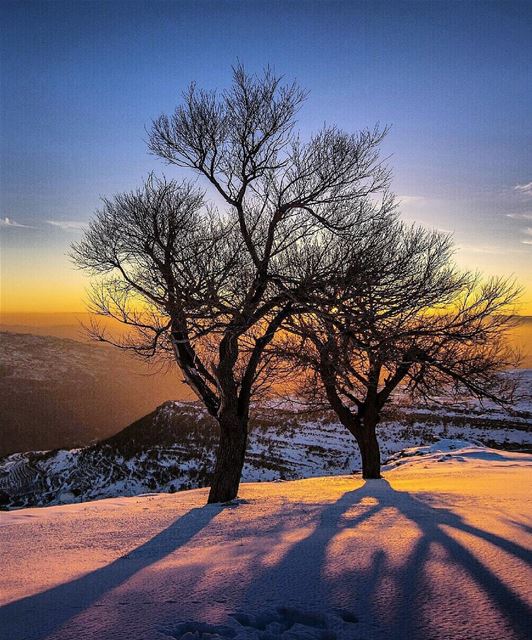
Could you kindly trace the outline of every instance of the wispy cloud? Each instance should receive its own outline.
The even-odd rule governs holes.
[[[401,195],[397,197],[401,204],[406,205],[418,205],[426,203],[426,198],[422,196],[406,195]]]
[[[57,227],[65,231],[77,231],[85,229],[88,223],[82,221],[64,220],[47,220],[46,223],[55,227]]]
[[[512,213],[506,214],[506,217],[518,220],[521,220],[532,221],[532,212],[529,212],[525,213]]]
[[[474,245],[466,243],[458,243],[457,248],[463,251],[471,253],[492,254],[501,254],[505,252],[499,247],[486,245]]]
[[[401,215],[401,220],[409,225],[420,226],[437,231],[444,234],[452,234],[455,232],[451,229],[442,227],[423,219],[417,217]]]
[[[463,242],[457,244],[457,248],[461,251],[472,254],[502,255],[515,254],[520,254],[524,252],[524,249],[512,248],[493,245],[481,244],[477,245],[475,244],[461,243]]]
[[[524,229],[524,233],[526,237],[527,238],[521,240],[522,244],[531,245],[532,245],[532,227],[527,227],[529,228]]]
[[[528,196],[532,196],[532,181],[527,183],[522,184],[518,184],[514,186],[514,190],[520,193]]]
[[[0,227],[21,228],[35,228],[31,226],[19,223],[12,219],[6,216],[7,217],[1,218],[0,219]]]
[[[532,221],[532,212],[525,212],[521,213],[510,213],[506,214],[506,217],[522,222],[529,223]],[[519,240],[520,244],[532,245],[532,227],[528,226],[526,227],[522,227],[518,230],[526,237],[521,237]]]

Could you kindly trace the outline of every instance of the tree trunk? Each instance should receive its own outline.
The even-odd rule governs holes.
[[[247,419],[236,416],[223,416],[218,419],[220,430],[220,438],[215,467],[208,499],[208,503],[214,503],[227,502],[237,497],[247,444]]]
[[[379,444],[376,435],[376,422],[367,420],[363,420],[360,428],[357,432],[356,437],[360,449],[362,461],[362,475],[364,479],[377,479],[381,478],[381,465]]]

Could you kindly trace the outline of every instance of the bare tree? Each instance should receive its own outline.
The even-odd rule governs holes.
[[[344,426],[353,434],[361,450],[363,478],[379,478],[381,462],[376,430],[384,407],[398,390],[425,400],[457,394],[464,394],[506,405],[512,402],[516,382],[504,374],[505,369],[518,363],[518,356],[505,343],[505,333],[514,323],[511,309],[520,291],[513,281],[497,278],[483,280],[479,274],[459,271],[452,263],[452,243],[448,236],[418,228],[407,227],[390,218],[377,232],[363,238],[353,237],[353,251],[349,259],[339,267],[337,278],[329,282],[328,299],[323,293],[321,307],[312,313],[290,317],[290,334],[278,339],[274,349],[298,368],[302,381],[301,389],[308,403],[317,403],[326,400]]]
[[[142,189],[106,201],[80,243],[74,247],[74,260],[95,276],[91,308],[100,315],[111,316],[132,329],[117,345],[147,356],[171,352],[189,385],[220,426],[220,441],[208,502],[231,501],[237,494],[246,447],[251,397],[264,380],[264,351],[285,321],[294,313],[311,307],[349,251],[349,245],[332,239],[390,214],[395,204],[388,193],[389,172],[379,159],[378,146],[385,132],[377,129],[350,135],[328,126],[304,143],[294,132],[295,116],[306,96],[295,84],[285,86],[269,69],[257,78],[236,67],[231,88],[221,93],[198,90],[193,84],[184,95],[182,103],[171,116],[162,116],[153,123],[149,143],[151,151],[173,165],[185,168],[200,176],[223,205],[223,212],[205,203],[205,196],[190,184],[149,178]],[[97,324],[92,328],[96,339],[113,341]]]

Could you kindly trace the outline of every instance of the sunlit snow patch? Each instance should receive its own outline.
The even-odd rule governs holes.
[[[519,453],[493,449],[484,446],[480,443],[456,439],[443,439],[429,445],[408,448],[391,456],[383,467],[384,472],[406,464],[412,464],[442,462],[465,462],[478,463],[487,462],[494,463],[532,465],[530,457]]]

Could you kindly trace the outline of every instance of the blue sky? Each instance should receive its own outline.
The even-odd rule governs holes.
[[[455,233],[461,263],[491,272],[516,273],[525,286],[532,310],[532,165],[532,2],[292,2],[254,1],[130,2],[3,2],[0,9],[3,28],[1,48],[1,217],[3,306],[12,309],[18,304],[11,292],[26,287],[69,286],[80,301],[80,275],[73,271],[64,255],[69,243],[79,235],[78,228],[97,208],[100,196],[135,187],[150,170],[176,173],[146,152],[145,128],[153,118],[176,107],[180,93],[191,80],[207,88],[223,87],[230,79],[231,65],[240,60],[253,72],[268,64],[290,79],[295,78],[311,93],[298,121],[304,136],[328,121],[350,131],[379,122],[392,127],[383,149],[394,169],[394,191],[402,197],[404,217]]]

